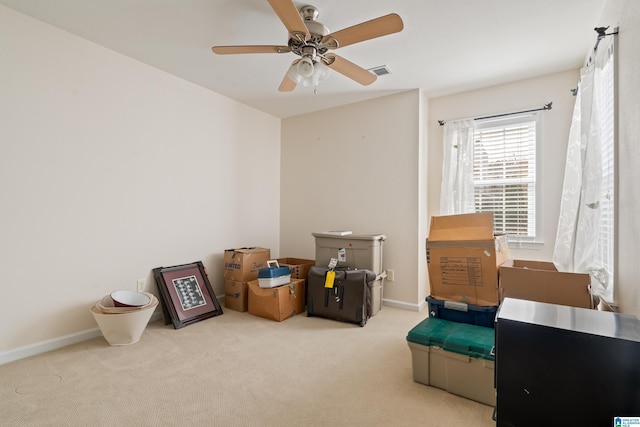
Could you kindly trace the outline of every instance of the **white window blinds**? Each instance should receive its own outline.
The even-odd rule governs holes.
[[[600,221],[596,246],[596,264],[602,267],[607,273],[598,279],[607,282],[607,290],[602,296],[609,301],[613,301],[614,255],[615,231],[615,101],[614,46],[613,39],[610,45],[603,45],[601,49],[608,48],[602,54],[595,72],[600,83],[594,89],[595,102],[598,102],[598,119],[600,126],[601,174]]]
[[[495,233],[506,233],[511,240],[516,239],[523,241],[536,241],[536,158],[538,113],[507,117],[476,122],[474,150],[474,169],[473,176],[475,192],[474,196],[475,212],[494,211]]]

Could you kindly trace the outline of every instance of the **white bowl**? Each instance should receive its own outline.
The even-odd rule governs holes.
[[[115,306],[114,302],[110,295],[105,295],[101,300],[96,303],[95,307],[101,312],[105,314],[114,314],[123,313],[140,310],[145,308],[150,305],[155,304],[157,298],[153,294],[146,292],[143,293],[151,299],[149,303],[139,307],[121,307]]]
[[[110,294],[111,298],[113,302],[116,307],[141,307],[146,305],[150,303],[151,299],[146,295],[142,293],[129,291],[115,291]]]

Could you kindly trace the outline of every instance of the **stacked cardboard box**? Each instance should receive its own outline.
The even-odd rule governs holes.
[[[284,285],[271,288],[260,288],[258,279],[248,282],[248,310],[250,314],[261,317],[278,321],[282,321],[301,313],[305,311],[306,304],[305,279],[291,279],[290,283]]]
[[[248,282],[258,279],[258,273],[261,268],[267,267],[267,261],[270,260],[270,249],[258,247],[248,247],[244,248],[230,249],[224,251],[224,269],[225,291],[225,307],[238,311],[244,312],[248,310]]]
[[[484,307],[497,306],[507,297],[585,308],[594,308],[595,304],[591,292],[589,274],[584,274],[558,271],[552,262],[509,259],[509,255],[506,236],[493,236],[493,213],[482,213],[432,217],[430,231],[426,246],[428,270],[432,297],[449,302],[462,303]]]
[[[481,306],[499,306],[499,266],[509,258],[507,240],[506,236],[494,236],[493,212],[479,213],[432,217],[429,235],[426,242],[427,263],[432,297],[439,299]]]

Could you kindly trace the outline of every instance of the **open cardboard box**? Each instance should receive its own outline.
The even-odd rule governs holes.
[[[499,302],[498,286],[499,282],[498,274],[500,265],[509,258],[506,236],[494,236],[493,212],[479,213],[432,217],[429,235],[426,242],[427,261],[431,292],[433,298],[481,306],[497,306]]]
[[[248,312],[253,315],[277,321],[283,321],[305,311],[306,306],[305,283],[305,279],[291,279],[291,283],[273,288],[260,288],[258,280],[248,281]]]
[[[315,265],[315,260],[306,259],[298,258],[286,257],[284,258],[278,258],[277,260],[280,266],[289,266],[291,273],[291,278],[300,279],[307,279],[308,273],[311,267]]]
[[[520,260],[507,260],[500,268],[500,301],[507,297],[561,305],[585,308],[595,308],[590,290],[590,274],[559,272],[552,262]]]

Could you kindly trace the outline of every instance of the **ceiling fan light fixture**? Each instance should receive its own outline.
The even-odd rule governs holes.
[[[290,79],[296,83],[296,85],[301,84],[302,80],[303,80],[299,73],[298,73],[296,65],[297,65],[297,62],[293,62],[295,63],[291,64],[286,74]]]
[[[309,57],[305,56],[296,64],[296,70],[300,76],[304,79],[308,78],[313,76],[314,72],[314,64],[313,60]]]
[[[315,87],[327,79],[331,73],[331,69],[321,61],[313,61],[313,72],[311,76],[307,77],[303,77],[298,70],[298,65],[301,60],[291,64],[286,74],[289,79],[293,81],[296,85],[300,85],[304,87]]]
[[[314,70],[313,75],[308,78],[302,79],[302,86],[306,87],[313,86],[313,87],[317,86],[324,81],[330,76],[331,72],[330,68],[320,61],[314,62]]]

